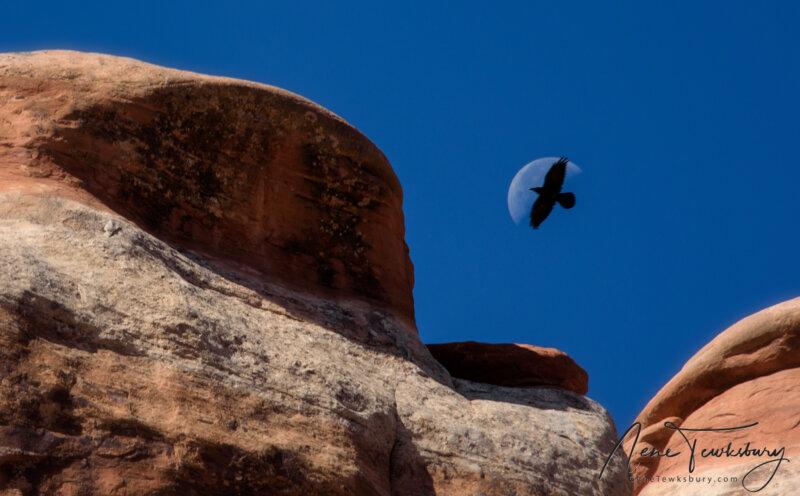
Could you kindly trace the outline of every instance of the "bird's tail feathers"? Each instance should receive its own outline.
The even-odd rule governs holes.
[[[557,198],[557,201],[563,208],[568,209],[573,208],[576,202],[576,198],[574,194],[566,192],[568,193],[560,193]]]

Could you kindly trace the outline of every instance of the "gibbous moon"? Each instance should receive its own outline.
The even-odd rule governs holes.
[[[529,188],[543,185],[545,175],[553,164],[557,161],[560,157],[543,157],[535,160],[522,167],[513,178],[509,187],[507,200],[509,213],[513,221],[518,225],[527,222],[532,206],[538,195]],[[581,173],[581,169],[570,160],[567,165],[564,191],[570,191],[567,182],[569,178]]]

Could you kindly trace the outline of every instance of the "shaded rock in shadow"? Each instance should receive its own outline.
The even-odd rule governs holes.
[[[568,354],[553,348],[546,348],[523,344],[496,344],[471,342],[428,344],[427,347],[436,360],[444,366],[452,376],[470,381],[509,387],[549,386],[569,390],[584,396],[588,391],[588,375]]]

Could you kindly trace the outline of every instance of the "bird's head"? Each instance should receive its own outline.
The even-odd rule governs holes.
[[[541,193],[541,192],[543,188],[541,187],[533,187],[528,189],[531,191],[533,191],[537,193],[537,194]]]

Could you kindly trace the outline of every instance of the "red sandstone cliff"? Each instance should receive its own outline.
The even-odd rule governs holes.
[[[122,58],[51,52],[44,54],[11,54],[0,59],[0,144],[0,183],[3,187],[78,198],[87,203],[104,206],[132,220],[147,231],[178,246],[197,250],[205,255],[258,270],[263,276],[304,291],[364,299],[386,306],[413,323],[413,271],[404,240],[401,187],[385,156],[365,137],[334,114],[309,101],[281,89],[258,84],[167,69]]]
[[[499,385],[452,378],[420,342],[413,324],[412,269],[404,239],[400,186],[384,156],[370,141],[338,117],[303,98],[269,86],[166,69],[123,58],[67,52],[0,55],[0,495],[86,495],[324,494],[361,495],[625,495],[628,491],[623,460],[617,456],[602,481],[596,476],[617,435],[603,407],[584,397],[585,377],[569,377],[571,365],[548,377],[550,387],[534,387],[538,368],[530,364],[528,382]],[[568,362],[556,355],[541,359]]]

